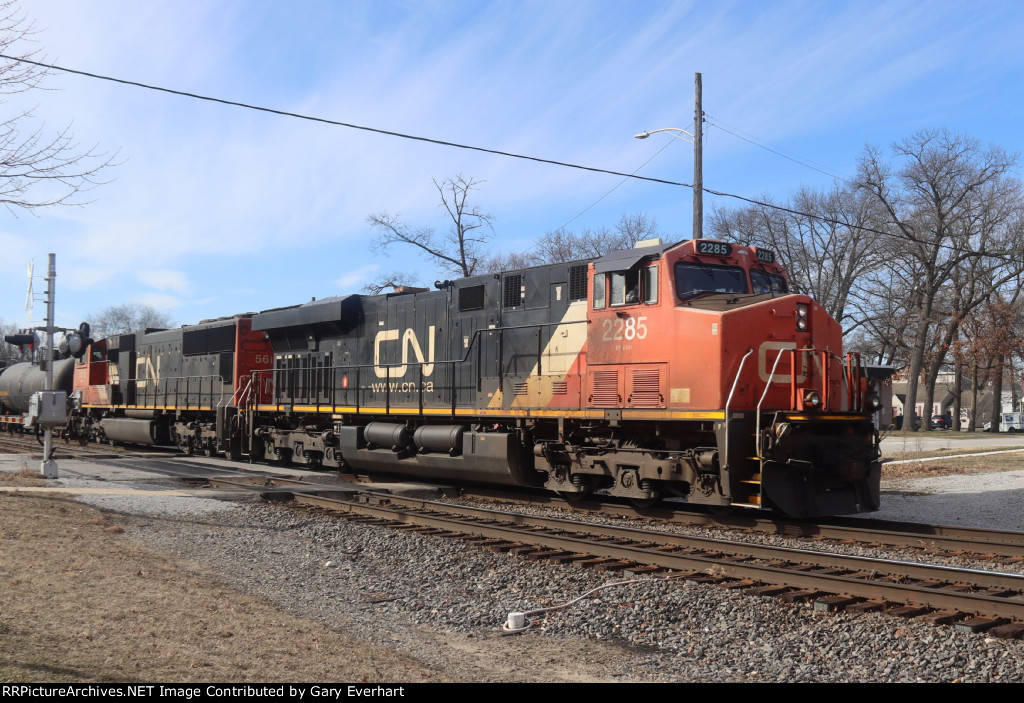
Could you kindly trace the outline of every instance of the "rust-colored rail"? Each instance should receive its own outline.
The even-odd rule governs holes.
[[[994,626],[1001,619],[1024,622],[1024,575],[846,555],[725,540],[702,538],[603,525],[585,525],[571,520],[503,513],[491,510],[364,494],[356,501],[296,493],[298,502],[356,516],[493,540],[519,546],[528,545],[549,550],[555,554],[579,554],[610,560],[620,565],[652,566],[667,570],[700,573],[779,586],[819,594],[837,594],[880,603],[914,605],[936,610],[988,616]]]

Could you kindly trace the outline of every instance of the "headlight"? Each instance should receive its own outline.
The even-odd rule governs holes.
[[[814,390],[805,391],[804,400],[804,406],[807,408],[811,408],[816,409],[820,408],[821,402],[820,394]]]
[[[873,412],[879,410],[881,407],[880,387],[878,381],[873,381],[868,383],[865,395],[865,402],[864,406],[866,410]]]
[[[796,306],[796,327],[798,331],[806,331],[808,326],[808,305],[799,303]]]

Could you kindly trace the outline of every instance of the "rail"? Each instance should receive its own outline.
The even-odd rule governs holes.
[[[231,407],[238,407],[244,404],[248,404],[250,397],[249,392],[253,384],[253,379],[250,375],[246,380],[245,386],[239,386],[231,395],[225,404],[223,397],[217,404],[218,409],[224,405]],[[236,402],[236,398],[240,398],[240,402]]]
[[[186,410],[217,406],[226,395],[230,396],[231,386],[227,386],[222,376],[218,375],[205,376],[165,377],[157,379],[129,380],[127,388],[130,398],[134,397],[134,402],[129,405],[148,407],[163,406]]]

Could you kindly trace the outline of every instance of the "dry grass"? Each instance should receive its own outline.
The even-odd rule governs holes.
[[[125,527],[98,510],[66,499],[5,492],[0,501],[0,682],[140,682],[393,681],[420,682],[434,680],[428,667],[412,658],[352,640],[326,626],[281,612],[264,600],[231,590],[193,564],[185,564],[143,548],[121,535]],[[34,476],[2,477],[7,485],[36,485]]]
[[[999,443],[1000,433],[993,434],[983,432],[979,430],[974,432],[945,430],[911,432],[903,430],[897,431],[893,430],[884,433],[885,438],[903,439],[909,441],[929,439],[937,439],[955,442],[966,440],[981,440],[990,439],[995,443]]]
[[[889,453],[885,457],[895,461],[917,459],[921,460],[910,463],[894,465],[890,463],[883,464],[882,478],[918,478],[959,474],[972,474],[1010,471],[1024,469],[1024,447],[1000,447],[994,446],[990,448],[962,449],[954,449],[948,448],[928,451]],[[952,458],[952,455],[969,454],[1003,450],[1014,450],[1010,453]]]
[[[19,464],[19,469],[15,472],[0,472],[0,483],[11,485],[44,485],[47,479],[44,478],[38,468],[30,468],[27,461],[21,460]]]

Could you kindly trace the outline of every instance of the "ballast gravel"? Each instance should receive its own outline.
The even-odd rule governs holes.
[[[531,617],[527,631],[516,635],[501,634],[507,614],[563,604],[603,585],[623,581],[625,577],[498,554],[457,541],[296,511],[283,505],[176,497],[170,504],[147,503],[137,497],[123,496],[102,506],[130,515],[127,534],[153,548],[198,561],[241,590],[263,596],[286,610],[321,622],[362,640],[416,656],[457,680],[487,682],[587,681],[666,682],[1024,682],[1024,642],[970,634],[878,614],[838,614],[815,611],[809,604],[789,605],[776,598],[748,596],[713,585],[688,585],[681,581],[653,580],[603,589],[568,608]],[[401,671],[384,678],[400,682]]]

